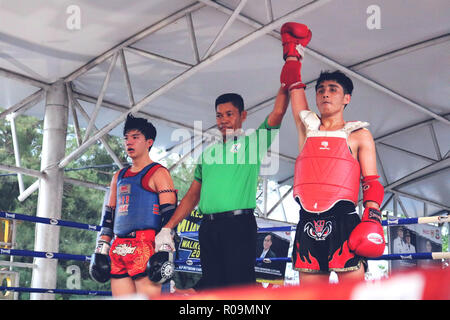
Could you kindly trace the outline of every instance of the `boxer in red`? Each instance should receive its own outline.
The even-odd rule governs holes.
[[[316,104],[320,114],[310,111],[301,78],[301,68],[304,49],[313,35],[306,25],[291,22],[283,25],[281,31],[283,50],[283,57],[285,61],[280,78],[283,87],[290,92],[292,110],[298,134],[299,152],[295,167],[293,195],[300,206],[300,216],[294,244],[293,257],[294,266],[300,273],[300,281],[316,280],[328,276],[331,271],[336,271],[340,281],[348,279],[364,279],[366,257],[378,257],[384,253],[385,243],[379,208],[383,200],[384,190],[378,179],[376,164],[375,144],[370,131],[364,128],[370,125],[366,122],[356,121],[346,122],[343,115],[345,106],[350,103],[353,86],[352,80],[339,71],[333,72],[322,72],[316,84]],[[364,212],[361,219],[355,211],[361,180],[362,184]]]
[[[111,181],[109,202],[103,210],[100,235],[97,241],[96,250],[91,259],[90,274],[93,279],[99,282],[105,282],[111,279],[112,296],[119,296],[135,294],[141,294],[151,297],[159,295],[161,291],[161,284],[150,281],[148,274],[147,264],[150,258],[160,248],[155,248],[155,234],[161,229],[161,223],[165,224],[174,212],[176,205],[176,194],[171,176],[168,170],[150,158],[149,153],[156,136],[156,128],[145,119],[128,115],[123,132],[126,151],[133,164],[116,172]]]

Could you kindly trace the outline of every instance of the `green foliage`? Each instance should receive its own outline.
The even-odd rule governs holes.
[[[443,231],[443,235],[442,250],[444,252],[449,252],[449,235],[448,237],[449,232],[448,228],[448,224],[447,223],[447,228],[445,228],[445,234]]]

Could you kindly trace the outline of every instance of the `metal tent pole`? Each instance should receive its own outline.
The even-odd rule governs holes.
[[[283,214],[285,218],[285,221],[287,221],[286,215],[284,209],[283,202],[286,197],[290,194],[293,189],[293,186],[292,186],[281,196],[279,188],[279,186],[277,186],[278,196],[279,194],[279,199],[272,207],[268,212],[267,215],[268,216],[281,204],[283,210]]]
[[[16,113],[11,113],[13,114],[9,114],[7,118],[8,118],[10,122],[11,132],[12,136],[15,161],[17,167],[21,167],[21,159],[18,140],[17,135],[15,123],[15,119]],[[20,193],[23,193],[25,189],[21,173],[18,173],[17,176],[18,184]]]
[[[225,24],[219,32],[216,37],[211,44],[202,58],[202,60],[206,59],[211,53],[223,35],[226,31],[233,23],[238,15],[245,5],[247,1],[248,0],[240,0],[240,2]]]
[[[63,193],[63,182],[64,176],[63,169],[59,168],[58,164],[65,154],[67,129],[68,125],[68,100],[66,88],[62,82],[57,82],[47,91],[45,112],[44,119],[44,126],[41,165],[41,171],[46,172],[46,178],[40,180],[37,213],[37,217],[60,219]],[[57,259],[35,258],[35,263],[36,267],[33,271],[31,287],[36,288],[56,288],[57,272]],[[35,231],[35,251],[54,252],[59,252],[59,227],[45,224],[36,224]],[[30,300],[54,300],[54,294],[31,293]]]

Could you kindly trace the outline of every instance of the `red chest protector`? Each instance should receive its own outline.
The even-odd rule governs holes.
[[[320,213],[328,210],[341,200],[347,200],[352,202],[356,205],[358,198],[360,182],[360,166],[358,161],[354,159],[350,152],[347,142],[347,138],[352,131],[368,126],[367,122],[354,121],[346,123],[342,129],[334,131],[319,131],[320,120],[315,113],[308,111],[302,111],[299,115],[306,128],[306,140],[302,151],[297,158],[295,166],[293,195],[302,207],[309,212]]]

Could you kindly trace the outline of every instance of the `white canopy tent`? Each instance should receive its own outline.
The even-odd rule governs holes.
[[[193,139],[184,144],[177,130],[184,129],[193,136],[199,134],[196,120],[201,122],[201,135],[215,125],[213,104],[216,97],[223,92],[237,92],[243,95],[249,115],[243,129],[257,128],[271,110],[279,85],[279,74],[283,63],[279,29],[284,22],[293,21],[307,24],[314,33],[303,62],[302,77],[308,86],[306,92],[311,107],[315,112],[314,84],[321,70],[341,70],[352,78],[355,87],[351,102],[345,112],[345,120],[367,120],[377,145],[377,166],[386,192],[383,208],[412,217],[447,214],[450,208],[450,106],[447,99],[450,95],[450,33],[450,4],[444,0],[402,2],[382,0],[377,2],[362,0],[232,0],[214,1],[208,0],[98,1],[1,1],[0,8],[0,107],[5,109],[0,116],[25,114],[41,118],[48,117],[48,153],[63,155],[45,163],[44,156],[41,171],[2,164],[0,169],[34,176],[41,179],[21,194],[22,198],[39,187],[39,181],[50,181],[49,190],[62,189],[62,169],[99,139],[107,146],[104,134],[121,135],[123,121],[129,111],[148,117],[158,129],[155,146],[188,154],[195,146]],[[278,149],[271,154],[280,162],[277,172],[266,177],[282,185],[291,185],[297,149],[297,136],[292,116],[289,110],[281,126]],[[88,129],[86,136],[80,138],[80,147],[72,154],[65,154],[52,138],[56,134],[64,134],[68,124]],[[51,203],[52,208],[38,208],[38,214],[58,218],[58,204]],[[113,152],[109,151],[114,162],[121,165]],[[51,280],[46,280],[40,286],[51,285]],[[58,235],[49,242],[56,243]],[[49,245],[47,241],[36,247]]]

